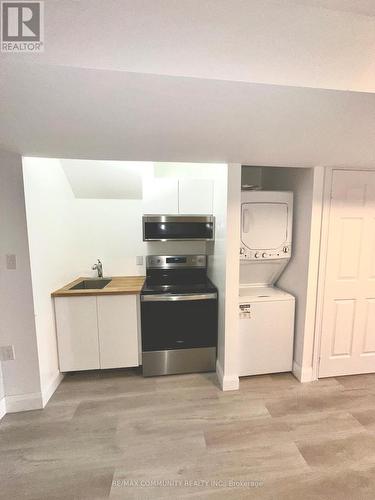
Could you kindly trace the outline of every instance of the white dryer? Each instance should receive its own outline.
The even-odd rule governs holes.
[[[291,371],[293,358],[295,299],[292,295],[276,287],[275,284],[290,260],[292,252],[293,193],[277,191],[243,191],[241,198],[240,284],[239,297],[239,352],[240,376]]]
[[[286,259],[290,259],[291,254],[292,234],[293,206],[293,193],[280,191],[242,191],[241,196],[241,231],[240,254],[241,260],[256,261]]]

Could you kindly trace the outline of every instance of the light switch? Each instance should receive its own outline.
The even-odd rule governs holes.
[[[6,268],[9,270],[15,270],[17,267],[16,255],[14,254],[7,254],[6,257]]]
[[[136,265],[143,265],[143,256],[136,256]]]

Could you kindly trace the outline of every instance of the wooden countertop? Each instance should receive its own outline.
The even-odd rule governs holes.
[[[70,288],[81,281],[86,279],[90,279],[90,277],[80,277],[58,290],[52,293],[52,297],[86,296],[95,295],[106,295],[129,294],[139,294],[143,285],[145,278],[144,276],[120,276],[111,278],[112,281],[102,289],[87,289],[71,290]]]

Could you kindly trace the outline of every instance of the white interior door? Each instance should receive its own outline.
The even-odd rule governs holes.
[[[331,201],[329,220],[328,240],[322,326],[322,332],[319,377],[375,372],[375,172],[365,171],[334,171],[332,180]]]

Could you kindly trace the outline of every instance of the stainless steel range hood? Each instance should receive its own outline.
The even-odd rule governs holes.
[[[214,240],[214,216],[210,215],[172,215],[148,214],[143,216],[143,241],[210,241]]]

